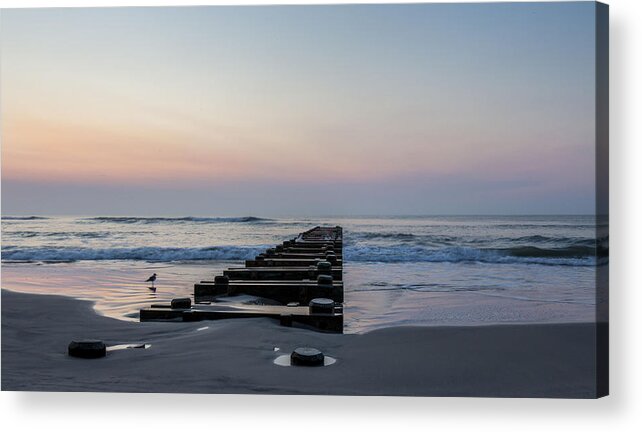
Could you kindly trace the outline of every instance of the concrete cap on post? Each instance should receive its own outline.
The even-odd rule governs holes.
[[[224,275],[217,275],[219,276],[215,276],[214,281],[215,285],[221,286],[225,286],[229,285],[229,277]]]
[[[324,354],[317,349],[309,347],[299,347],[294,350],[290,356],[291,364],[297,366],[323,366],[324,362]]]
[[[174,309],[187,309],[191,308],[191,299],[189,298],[175,298],[177,299],[172,299],[171,304],[171,308]]]
[[[326,253],[325,258],[326,260],[332,264],[336,264],[337,263],[337,259],[336,255],[332,252],[333,253]]]
[[[333,286],[333,277],[330,275],[319,275],[317,278],[317,284],[318,286],[331,287]]]
[[[98,340],[82,340],[80,341],[73,341],[69,344],[68,349],[68,355],[71,356],[80,358],[91,359],[105,357],[106,353],[106,345],[102,341]]]
[[[324,298],[314,298],[309,303],[309,312],[315,314],[319,313],[324,314],[334,314],[335,303],[332,299]]]
[[[325,261],[319,261],[317,264],[317,270],[319,273],[326,274],[331,274],[332,266],[331,262]]]

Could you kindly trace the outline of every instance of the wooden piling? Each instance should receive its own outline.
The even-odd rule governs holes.
[[[343,240],[341,227],[324,227],[316,226],[275,247],[268,249],[251,260],[246,261],[244,267],[230,268],[211,280],[194,284],[194,303],[189,307],[184,299],[178,299],[167,305],[153,305],[140,311],[140,321],[194,321],[238,318],[269,317],[278,320],[281,325],[287,326],[298,325],[323,331],[343,333],[343,257],[342,250]],[[221,298],[233,297],[238,295],[248,295],[266,299],[281,304],[275,305],[234,304],[229,302],[217,303]]]

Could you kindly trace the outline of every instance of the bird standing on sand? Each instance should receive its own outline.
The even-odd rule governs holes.
[[[155,282],[157,276],[155,272],[154,274],[147,279],[146,282],[151,282],[153,287],[149,288],[155,290],[154,282]]]

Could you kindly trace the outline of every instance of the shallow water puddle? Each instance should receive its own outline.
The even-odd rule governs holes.
[[[107,346],[106,350],[108,352],[121,350],[128,349],[149,349],[151,346],[151,344],[120,344],[118,345]]]

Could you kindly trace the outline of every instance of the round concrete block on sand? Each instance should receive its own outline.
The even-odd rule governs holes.
[[[102,341],[96,340],[81,340],[79,341],[73,341],[69,344],[68,349],[68,355],[75,357],[81,358],[92,359],[104,357],[106,354],[106,345]]]
[[[297,366],[323,366],[324,362],[324,354],[317,349],[309,347],[301,347],[294,350],[291,355],[291,364]]]

